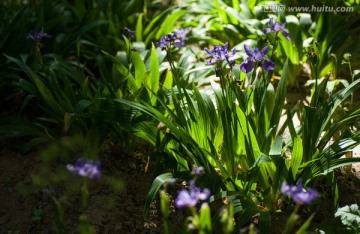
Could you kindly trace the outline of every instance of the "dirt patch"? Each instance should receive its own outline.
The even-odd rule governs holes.
[[[55,197],[61,204],[64,217],[64,221],[62,226],[64,233],[78,233],[82,223],[89,223],[96,233],[162,233],[162,219],[158,200],[152,203],[147,220],[143,220],[143,209],[146,197],[154,176],[143,171],[148,160],[142,156],[126,155],[118,147],[107,147],[102,152],[100,158],[102,165],[103,177],[97,181],[90,181],[88,185],[90,195],[87,208],[83,208],[81,204],[80,189],[83,181],[77,176],[67,172],[65,168],[68,157],[52,161],[44,160],[44,151],[35,151],[26,155],[21,155],[12,147],[8,144],[3,144],[0,160],[0,197],[2,205],[0,211],[0,233],[56,233],[57,217],[54,208],[54,203],[51,197]],[[334,210],[330,193],[331,188],[326,185],[325,181],[320,183],[325,185],[315,188],[321,193],[320,202],[310,209],[305,207],[300,214],[300,222],[304,222],[314,210],[316,213],[310,229],[314,230],[338,230],[340,222],[334,218]],[[360,203],[360,182],[354,171],[348,175],[338,171],[339,196],[340,206]],[[181,233],[183,219],[187,211],[177,210],[171,205],[172,214],[170,218],[172,233]],[[278,233],[283,227],[293,207],[291,205],[282,213],[273,215],[272,233]],[[169,192],[173,201],[177,188],[172,188]],[[38,178],[47,174],[46,180],[42,181]],[[153,165],[150,165],[149,171],[153,170]]]
[[[66,160],[73,157],[44,159],[44,151],[35,151],[26,155],[19,154],[7,144],[3,144],[0,160],[0,199],[2,204],[0,211],[0,233],[55,233],[59,224],[64,233],[77,233],[83,224],[88,222],[96,233],[158,233],[162,229],[158,206],[155,201],[150,208],[148,220],[143,220],[143,209],[146,197],[153,179],[153,175],[143,172],[146,161],[144,158],[132,155],[126,155],[114,147],[103,150],[100,157],[103,175],[99,181],[88,181],[89,198],[87,208],[83,208],[81,204],[81,187],[83,182],[81,178],[66,171],[66,161],[70,163],[75,162]],[[56,198],[61,205],[63,216],[63,223],[59,222],[52,198]]]

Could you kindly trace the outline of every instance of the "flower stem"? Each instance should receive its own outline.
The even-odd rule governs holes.
[[[292,213],[287,221],[284,229],[283,234],[290,234],[295,225],[298,218],[297,212],[299,208],[302,205],[300,204],[296,204],[294,211]]]
[[[81,188],[82,200],[82,205],[84,209],[87,207],[89,195],[89,192],[87,188],[87,180],[85,177],[84,182]]]

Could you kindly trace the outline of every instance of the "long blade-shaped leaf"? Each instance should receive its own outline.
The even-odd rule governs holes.
[[[159,86],[160,74],[159,69],[159,65],[158,58],[155,47],[152,43],[151,55],[150,68],[150,75],[147,81],[147,85],[150,90],[153,91],[149,93],[152,105],[155,105],[156,100],[156,96],[152,94],[155,93],[157,93]]]
[[[298,170],[302,162],[303,152],[302,140],[301,140],[300,136],[297,136],[294,140],[293,153],[292,151],[291,159],[290,163],[293,176],[293,178],[295,178]]]
[[[150,206],[152,202],[158,193],[160,188],[161,188],[164,183],[172,179],[173,178],[173,174],[171,173],[165,173],[156,177],[152,184],[150,188],[150,190],[147,196],[144,208],[143,217],[146,218]]]
[[[131,54],[131,58],[135,68],[135,82],[137,87],[140,87],[141,85],[146,83],[145,76],[146,78],[146,68],[143,60],[139,54],[138,52],[133,52],[132,50]]]

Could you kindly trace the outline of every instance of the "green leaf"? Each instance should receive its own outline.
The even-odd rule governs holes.
[[[168,13],[174,10],[177,6],[174,5],[174,6],[169,7],[162,12],[157,15],[154,17],[152,19],[147,25],[144,31],[144,35],[148,35],[150,33],[155,32],[155,25],[160,21],[161,21],[164,16],[168,15]]]
[[[80,100],[75,107],[75,113],[82,113],[86,108],[90,106],[93,102],[92,102],[88,100]]]
[[[27,80],[25,79],[23,79],[19,78],[18,80],[14,82],[14,85],[18,86],[20,88],[24,91],[30,94],[32,94],[33,97],[34,95],[34,97],[38,95],[37,89],[35,85]]]
[[[150,73],[149,77],[147,81],[147,85],[148,87],[152,92],[149,93],[151,100],[152,105],[155,105],[156,99],[156,95],[155,97],[154,93],[156,94],[159,88],[159,78],[160,80],[159,64],[155,46],[152,44],[151,54],[150,69]]]
[[[342,223],[347,226],[350,227],[359,227],[360,225],[360,212],[359,208],[357,204],[352,204],[351,206],[347,205],[338,209],[335,214],[335,217],[339,217],[340,218]]]
[[[48,143],[51,139],[52,141],[52,137],[46,136],[42,136],[38,137],[35,137],[25,143],[19,148],[21,153],[26,153],[32,149],[36,146],[43,143]]]
[[[97,20],[92,22],[91,22],[87,24],[86,24],[79,29],[80,30],[75,31],[75,34],[73,35],[72,36],[76,38],[79,37],[86,32],[90,31],[91,30],[96,27],[97,27],[101,25],[108,24],[108,21],[106,20]]]
[[[297,234],[301,234],[306,233],[306,230],[309,226],[311,222],[311,221],[313,218],[315,214],[314,212],[305,222],[298,230],[296,233]]]
[[[320,175],[325,175],[330,172],[337,168],[349,165],[356,163],[360,163],[360,158],[339,158],[341,159],[336,159],[329,161],[331,162],[326,162],[322,164],[321,164],[317,161],[313,162],[309,164],[309,167],[312,167],[312,172],[310,176],[309,177],[313,178]]]
[[[289,108],[289,106],[286,111],[287,117],[287,121],[286,119],[287,124],[290,134],[291,137],[293,141],[294,141],[294,140],[296,136],[296,132],[293,121],[293,116]]]
[[[282,135],[280,135],[276,137],[272,146],[269,153],[270,156],[281,156],[282,152]]]
[[[239,218],[236,223],[235,228],[235,230],[241,230],[239,229],[247,223],[248,223],[250,219],[254,216],[259,213],[259,211],[255,205],[250,205],[245,209],[243,211],[239,216]],[[235,205],[234,203],[235,207],[233,208],[236,208],[236,203]]]
[[[138,137],[139,137],[154,145],[155,147],[156,145],[156,135],[158,131],[158,129],[152,122],[148,122],[142,121],[135,124],[130,126],[134,129],[131,129],[131,130],[136,132],[134,134]]]
[[[304,165],[303,174],[298,176],[302,176],[305,181],[320,175],[325,175],[330,172],[337,168],[351,164],[355,163],[360,162],[360,158],[339,158],[347,152],[355,147],[360,144],[360,132],[356,135],[348,138],[345,138],[335,142],[330,146],[324,150],[320,153],[316,153],[312,158],[315,159]]]
[[[121,99],[113,99],[113,101],[127,105],[140,111],[145,114],[150,116],[156,120],[163,123],[169,130],[171,134],[179,143],[184,151],[186,151],[186,155],[180,154],[172,154],[176,159],[180,165],[187,165],[185,159],[191,158],[191,159],[195,165],[200,165],[204,167],[206,172],[208,172],[214,176],[213,181],[213,185],[219,186],[223,186],[220,176],[215,172],[215,170],[209,161],[209,152],[200,147],[199,145],[192,137],[184,128],[183,125],[174,124],[170,119],[156,109],[151,106],[147,103],[141,104],[127,100]],[[160,100],[161,105],[169,112],[172,118],[176,118],[173,112]],[[177,144],[177,149],[179,146]],[[174,151],[174,149],[171,150]]]
[[[166,182],[172,179],[173,178],[173,174],[171,173],[165,173],[156,177],[152,184],[150,188],[150,190],[147,196],[145,203],[143,214],[144,220],[147,216],[147,214],[150,206],[152,202],[156,196],[159,192],[159,190],[165,182]]]
[[[303,150],[302,141],[300,137],[301,136],[296,136],[296,138],[294,140],[294,144],[290,162],[293,178],[295,178],[299,168],[302,162]]]
[[[53,110],[58,116],[62,116],[64,115],[64,111],[62,108],[55,99],[51,92],[41,80],[33,71],[29,69],[29,72],[35,83],[38,89],[38,90],[46,104],[47,104],[49,108]]]
[[[4,55],[9,59],[9,60],[15,63],[24,71],[28,73],[28,74],[32,79],[41,97],[46,104],[47,104],[48,108],[52,110],[58,117],[62,118],[64,114],[64,110],[63,109],[55,99],[51,92],[47,87],[42,81],[40,77],[32,70],[25,64],[21,61],[12,57]]]
[[[105,79],[104,80],[105,85],[108,89],[112,96],[115,96],[115,92],[114,90],[112,77],[110,72],[106,66],[104,57],[102,56],[97,56],[97,60],[99,69],[101,74],[101,78]]]
[[[47,86],[51,89],[56,99],[63,108],[68,112],[73,112],[73,108],[74,104],[73,103],[75,95],[73,92],[72,87],[70,87],[70,83],[68,79],[65,77],[58,77],[56,76],[54,71],[50,69],[50,74],[51,75],[47,76],[49,82]],[[60,79],[64,85],[62,86],[58,83]]]
[[[331,119],[334,113],[338,107],[343,101],[357,90],[360,86],[360,78],[330,97],[328,101],[320,108],[317,114],[318,118],[323,121],[321,125],[321,132],[323,131],[328,123]],[[340,127],[346,124],[351,124],[354,117],[360,114],[359,110],[354,109],[354,111],[350,112],[341,120],[337,123],[331,125],[330,130],[326,132],[326,133],[321,139],[318,145],[324,147],[331,138]],[[316,124],[320,125],[318,122]]]
[[[136,87],[140,87],[147,82],[145,81],[146,75],[146,68],[143,60],[139,54],[138,52],[131,51],[131,58],[133,62],[135,69],[135,81]]]
[[[282,111],[284,106],[286,95],[287,84],[287,80],[290,75],[289,67],[289,63],[288,59],[287,59],[283,67],[283,71],[281,75],[281,78],[276,91],[275,100],[275,104],[270,121],[270,126],[274,128],[275,129],[277,129],[280,122],[280,119]],[[268,141],[269,146],[271,143],[271,141]],[[265,147],[265,149],[267,148],[269,147]]]
[[[124,79],[120,82],[126,82],[126,86],[130,91],[131,93],[135,93],[140,87],[137,83],[137,82],[131,73],[130,72],[127,67],[126,67],[115,57],[108,53],[104,51],[102,51],[106,56],[108,58],[112,60],[114,64],[114,69],[116,69],[120,74],[123,78]],[[126,36],[125,38],[124,36],[125,40],[127,40]],[[141,84],[141,80],[140,82],[139,83]]]
[[[269,212],[260,212],[259,220],[260,232],[261,233],[266,234],[271,232],[271,216]]]
[[[143,41],[143,34],[142,36],[143,30],[143,14],[141,14],[143,13],[139,14],[137,21],[135,33],[136,33],[135,38],[137,42],[139,42]]]
[[[175,12],[168,16],[162,24],[156,35],[156,38],[160,38],[160,37],[169,33],[172,31],[177,20],[181,17],[186,13],[189,12],[186,10],[182,10]]]
[[[61,204],[55,197],[51,196],[52,201],[53,199],[55,210],[55,224],[57,232],[58,233],[64,233],[64,213]]]
[[[339,204],[339,192],[337,180],[337,175],[336,177],[335,172],[331,172],[326,176],[327,178],[327,182],[331,187],[331,194],[333,198],[333,204],[334,208],[338,208]]]
[[[165,80],[162,86],[163,88],[167,88],[168,89],[172,87],[173,81],[173,76],[171,71],[169,70],[167,70]]]
[[[301,54],[302,46],[302,38],[300,30],[300,25],[299,21],[297,17],[293,15],[287,15],[286,17],[287,27],[286,27],[292,37],[292,40],[287,40],[285,37],[281,36],[280,39],[280,43],[285,54],[285,57],[290,59],[290,63],[294,65],[298,65],[301,58],[300,57],[298,49],[299,49]],[[289,80],[293,80],[296,76],[296,74],[293,75],[293,76],[289,78]],[[300,49],[296,45],[301,45]],[[294,40],[296,41],[294,44]]]
[[[205,234],[210,233],[211,233],[212,229],[211,217],[211,213],[209,205],[207,203],[203,203],[200,209],[200,228],[199,233]]]
[[[169,198],[165,191],[163,190],[161,190],[159,194],[160,194],[160,205],[161,211],[164,217],[164,218],[168,218],[169,214]]]

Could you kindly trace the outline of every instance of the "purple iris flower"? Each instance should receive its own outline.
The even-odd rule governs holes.
[[[310,204],[313,200],[317,199],[318,195],[316,191],[313,189],[304,189],[302,184],[302,180],[300,180],[297,185],[293,186],[292,186],[288,184],[284,181],[282,185],[280,190],[283,195],[286,195],[292,197],[292,198],[296,203],[301,204]]]
[[[198,200],[197,196],[193,193],[190,193],[188,190],[184,189],[178,193],[178,196],[175,201],[175,204],[177,208],[192,207],[193,207],[197,204]]]
[[[269,24],[270,28],[264,28],[263,31],[266,34],[273,32],[275,34],[279,33],[280,32],[285,36],[287,40],[291,40],[292,39],[289,33],[284,29],[286,24],[287,23],[283,23],[281,26],[278,22],[274,22],[274,18],[271,18],[269,22]]]
[[[265,59],[264,58],[267,53],[268,53],[269,48],[270,47],[266,46],[260,50],[258,48],[254,48],[253,52],[247,44],[245,44],[243,48],[248,56],[240,65],[240,68],[243,72],[248,73],[254,68],[256,62],[258,62],[262,61],[262,65],[263,69],[267,71],[274,70],[275,65],[274,64],[271,60]]]
[[[190,28],[185,28],[187,29],[177,29],[173,31],[175,32],[173,32],[178,40],[177,39],[174,43],[177,48],[181,48],[181,47],[185,46],[185,40],[189,39],[186,36],[187,34],[190,30]]]
[[[48,38],[51,37],[51,36],[44,32],[44,28],[42,27],[40,31],[38,31],[35,29],[31,30],[27,35],[25,38],[27,39],[31,39],[38,42],[42,39],[44,38]]]
[[[200,176],[202,175],[204,171],[204,167],[200,166],[200,167],[193,166],[192,170],[192,174],[193,174],[199,177]]]
[[[178,48],[185,46],[185,42],[187,39],[186,35],[190,30],[190,28],[185,28],[187,29],[179,29],[175,30],[167,35],[161,37],[159,41],[157,42],[157,46],[164,50],[172,44],[173,44]]]
[[[81,176],[90,178],[91,179],[98,179],[101,175],[100,162],[97,160],[86,160],[82,158],[81,158],[77,160],[75,164],[68,164],[67,167],[68,171],[77,174]]]
[[[129,40],[132,40],[133,39],[135,35],[135,31],[133,31],[127,28],[124,28],[124,32],[126,36]]]
[[[233,60],[229,60],[229,58],[233,57],[237,51],[235,48],[232,51],[230,55],[228,52],[228,42],[226,42],[224,46],[219,45],[215,45],[213,50],[212,53],[209,49],[205,48],[205,50],[212,58],[205,62],[209,65],[212,65],[216,63],[218,61],[223,61],[225,58],[231,68],[232,67],[235,65],[235,61]]]
[[[205,188],[202,192],[200,188],[196,187],[194,180],[190,180],[189,182],[190,186],[190,190],[183,189],[179,192],[177,197],[175,200],[175,206],[178,208],[190,207],[194,207],[199,201],[208,199],[210,195],[210,190]]]
[[[161,48],[163,50],[165,49],[173,43],[174,43],[176,39],[176,35],[174,33],[170,33],[170,34],[163,36],[160,38],[159,42],[157,42],[157,46]]]

